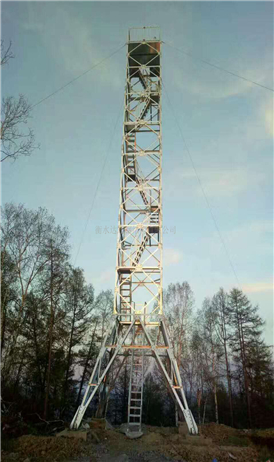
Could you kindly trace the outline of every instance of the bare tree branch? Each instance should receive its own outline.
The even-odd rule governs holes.
[[[37,413],[32,413],[27,415],[34,415],[38,416],[38,417],[41,421],[46,423],[47,425],[53,423],[57,422],[61,422],[64,423],[64,421],[60,419],[56,420],[48,421],[40,417],[41,416]]]
[[[1,130],[0,134],[1,144],[1,162],[9,158],[14,160],[23,155],[28,156],[36,149],[40,147],[35,144],[34,132],[29,128],[22,130],[23,124],[27,124],[31,116],[31,106],[27,101],[23,95],[19,95],[18,100],[10,96],[2,99],[1,118]]]
[[[10,59],[14,58],[14,55],[11,50],[12,42],[10,41],[8,46],[6,50],[5,51],[4,44],[4,40],[1,40],[1,66],[7,64]]]

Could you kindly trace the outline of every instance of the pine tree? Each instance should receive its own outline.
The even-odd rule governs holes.
[[[92,285],[86,285],[83,270],[79,268],[74,268],[70,267],[69,269],[68,276],[65,282],[64,297],[64,304],[67,315],[66,320],[69,333],[69,341],[66,354],[66,370],[63,388],[63,403],[65,410],[68,406],[67,399],[67,395],[70,387],[73,387],[74,383],[72,379],[74,374],[73,365],[77,356],[77,351],[81,346],[84,339],[91,326],[92,313],[94,309],[94,290]]]
[[[229,397],[230,419],[231,426],[233,427],[233,416],[232,393],[232,387],[229,352],[229,343],[230,335],[229,320],[228,297],[224,290],[221,287],[217,294],[213,296],[212,303],[213,308],[216,313],[216,324],[218,336],[220,342],[223,348],[224,353],[226,373],[228,392]]]
[[[239,289],[235,288],[231,290],[229,297],[229,322],[233,330],[232,336],[229,341],[233,354],[233,358],[238,370],[238,378],[240,387],[244,392],[247,410],[249,427],[252,427],[251,396],[251,387],[250,378],[248,372],[248,353],[256,344],[259,340],[262,332],[263,321],[258,314],[258,306],[253,307],[247,297]]]

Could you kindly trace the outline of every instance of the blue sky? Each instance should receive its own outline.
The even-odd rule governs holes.
[[[2,2],[2,38],[7,41],[12,40],[15,57],[2,71],[2,96],[23,93],[33,105],[126,43],[128,27],[158,24],[161,28],[163,40],[177,47],[269,87],[273,87],[273,2],[86,2]],[[162,51],[163,81],[170,100],[242,288],[254,304],[259,304],[261,314],[267,322],[265,334],[268,343],[273,345],[273,295],[272,282],[273,254],[273,93],[187,57],[164,44]],[[122,110],[125,79],[126,52],[125,48],[63,90],[34,108],[31,124],[41,148],[28,158],[22,158],[13,163],[5,160],[2,167],[2,202],[11,201],[24,203],[29,208],[46,207],[60,224],[69,228],[72,257],[74,261],[106,155],[107,161],[90,219],[76,263],[84,268],[87,280],[94,284],[96,291],[113,288],[116,251],[116,230],[118,219],[120,163],[123,115]],[[171,282],[187,280],[193,289],[198,309],[206,296],[212,296],[221,285],[228,291],[237,284],[228,258],[213,222],[167,99],[163,92],[163,209],[166,232],[164,236],[164,286]]]

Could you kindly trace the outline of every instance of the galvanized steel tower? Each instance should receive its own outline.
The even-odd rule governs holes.
[[[114,312],[114,324],[104,339],[98,358],[81,404],[78,409],[71,424],[71,428],[78,428],[89,404],[102,382],[106,382],[108,371],[118,355],[128,355],[131,365],[128,405],[128,424],[127,431],[129,436],[140,436],[141,430],[144,372],[144,363],[154,356],[174,399],[185,419],[190,433],[197,434],[198,429],[186,400],[178,367],[169,338],[168,330],[163,316],[162,297],[162,250],[162,162],[161,101],[161,43],[160,30],[157,26],[148,28],[134,28],[129,30],[127,48],[127,64],[123,131],[119,218],[118,225]]]

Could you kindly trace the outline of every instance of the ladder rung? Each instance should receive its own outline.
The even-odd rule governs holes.
[[[130,406],[130,409],[142,409],[142,407]]]
[[[129,414],[129,417],[133,417],[136,418],[141,419],[141,416],[138,414],[134,415],[136,414]]]

